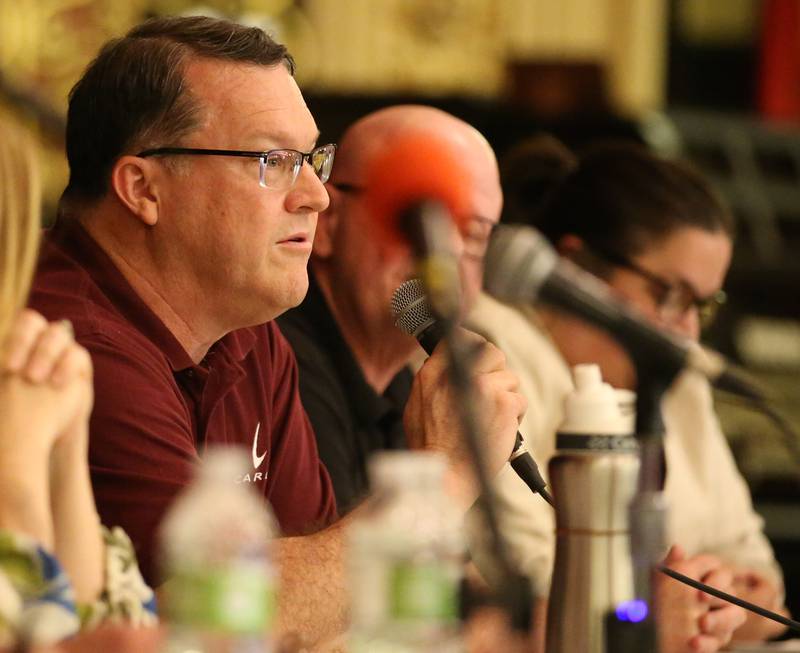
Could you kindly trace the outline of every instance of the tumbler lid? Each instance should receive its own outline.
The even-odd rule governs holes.
[[[574,434],[620,436],[633,434],[630,416],[625,416],[620,407],[620,396],[608,383],[603,382],[599,366],[595,364],[584,364],[573,367],[574,390],[565,398],[564,409],[564,417],[558,432]]]

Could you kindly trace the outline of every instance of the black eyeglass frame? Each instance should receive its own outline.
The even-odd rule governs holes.
[[[713,321],[720,307],[727,302],[727,293],[720,289],[708,297],[704,298],[697,297],[693,290],[683,281],[672,283],[658,275],[642,267],[625,257],[611,252],[600,251],[596,248],[590,246],[589,251],[597,257],[606,262],[634,273],[661,289],[663,293],[663,298],[657,302],[661,310],[666,304],[667,297],[675,291],[676,287],[681,287],[686,289],[692,297],[691,303],[683,308],[684,314],[692,305],[697,309],[702,328],[708,327]]]
[[[318,152],[327,148],[332,148],[330,156],[335,158],[336,144],[330,143],[315,148],[309,152],[304,152],[289,148],[278,148],[265,151],[255,151],[201,148],[177,147],[163,147],[147,149],[139,152],[136,156],[144,158],[163,155],[186,155],[225,156],[260,159],[260,184],[264,187],[268,187],[264,180],[267,159],[273,154],[285,152],[300,155],[300,164],[296,166],[291,183],[286,188],[291,188],[296,181],[303,163],[308,162],[322,183],[327,183],[332,167],[332,160],[324,177],[314,169],[311,157]]]

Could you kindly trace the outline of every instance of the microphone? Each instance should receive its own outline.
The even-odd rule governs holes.
[[[471,183],[470,176],[450,144],[430,133],[403,133],[386,141],[377,154],[370,159],[364,183],[364,203],[379,229],[377,235],[392,245],[411,246],[416,255],[425,255],[425,243],[420,241],[421,229],[425,211],[433,207],[446,212],[450,222],[461,228],[465,228],[470,218],[469,207],[463,188]]]
[[[367,161],[363,196],[365,207],[375,222],[374,235],[382,240],[390,257],[393,249],[407,255],[410,249],[432,313],[438,318],[440,332],[437,338],[447,341],[449,360],[448,375],[455,395],[460,398],[456,406],[461,417],[465,445],[469,453],[480,490],[479,504],[485,517],[492,551],[499,567],[502,580],[498,583],[499,599],[508,612],[513,629],[527,633],[530,628],[533,602],[530,581],[518,573],[510,559],[504,537],[499,528],[497,514],[475,427],[475,417],[468,401],[469,377],[458,343],[451,339],[452,327],[460,313],[460,272],[454,245],[457,241],[456,226],[462,226],[464,232],[471,217],[468,195],[462,191],[473,182],[454,144],[430,130],[403,133],[383,142],[377,154]]]
[[[532,227],[502,226],[496,229],[486,254],[484,284],[487,291],[498,299],[511,303],[526,303],[539,301],[574,314],[606,330],[621,342],[636,359],[637,363],[659,368],[673,377],[685,367],[703,375],[718,389],[759,402],[765,401],[763,395],[743,373],[735,369],[722,355],[693,341],[670,334],[654,327],[615,297],[606,283],[567,260],[562,259],[542,235]]]
[[[395,325],[404,332],[415,337],[427,354],[431,355],[438,342],[444,337],[445,331],[443,324],[434,317],[419,279],[411,279],[400,285],[395,291],[391,300],[391,309],[396,321]],[[511,466],[532,491],[541,495],[550,505],[554,505],[537,465],[527,448],[526,443],[518,431],[515,444],[509,459]]]
[[[465,228],[470,218],[467,197],[463,190],[472,180],[450,143],[430,133],[406,132],[386,142],[366,168],[364,203],[377,227],[375,234],[391,248],[405,253],[410,249],[417,266],[417,276],[421,278],[432,309],[441,320],[455,321],[460,313],[460,273],[454,245],[457,241],[456,227]]]

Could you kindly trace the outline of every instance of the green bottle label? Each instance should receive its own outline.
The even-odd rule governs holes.
[[[165,585],[165,607],[169,620],[177,624],[195,626],[205,629],[244,634],[267,633],[272,626],[276,603],[274,582],[264,573],[263,568],[244,565],[232,568],[181,569]]]
[[[389,608],[391,617],[402,621],[433,621],[448,622],[455,621],[457,617],[457,581],[448,570],[437,564],[419,564],[401,563],[394,566],[390,576],[390,595]]]

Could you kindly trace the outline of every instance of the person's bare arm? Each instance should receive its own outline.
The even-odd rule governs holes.
[[[359,507],[332,526],[316,534],[300,537],[281,538],[275,541],[276,560],[279,571],[279,597],[276,629],[280,636],[299,636],[305,646],[312,646],[342,634],[347,626],[348,591],[347,587],[345,537],[348,524],[357,518],[363,507]]]
[[[69,333],[62,328],[58,338],[51,337],[59,330],[52,328],[42,316],[33,311],[25,310],[16,318],[0,350],[0,527],[29,536],[48,550],[53,550],[54,539],[50,501],[49,456],[53,443],[64,424],[59,418],[58,409],[59,391],[46,382],[49,370],[44,361],[34,361],[34,354],[40,341],[49,335],[49,340],[64,343]]]
[[[56,554],[71,578],[77,599],[83,603],[95,600],[103,584],[103,545],[89,477],[87,457],[88,437],[88,421],[93,396],[90,358],[85,350],[74,342],[70,328],[62,323],[49,323],[34,311],[26,310],[18,318],[4,347],[3,374],[0,383],[0,415],[0,459],[3,500],[0,504],[0,523],[3,527],[25,533]]]
[[[105,546],[102,539],[99,517],[95,506],[87,460],[88,426],[85,421],[73,428],[79,433],[66,434],[63,441],[57,443],[51,456],[51,498],[54,533],[54,552],[69,573],[77,600],[81,603],[87,604],[96,600],[104,584],[104,572]]]
[[[37,437],[40,430],[37,419],[33,414],[29,420],[27,413],[36,409],[35,398],[48,393],[31,392],[26,382],[16,377],[4,375],[0,381],[0,528],[25,535],[32,538],[45,548],[51,551],[53,546],[53,528],[51,516],[48,467],[49,443]]]

